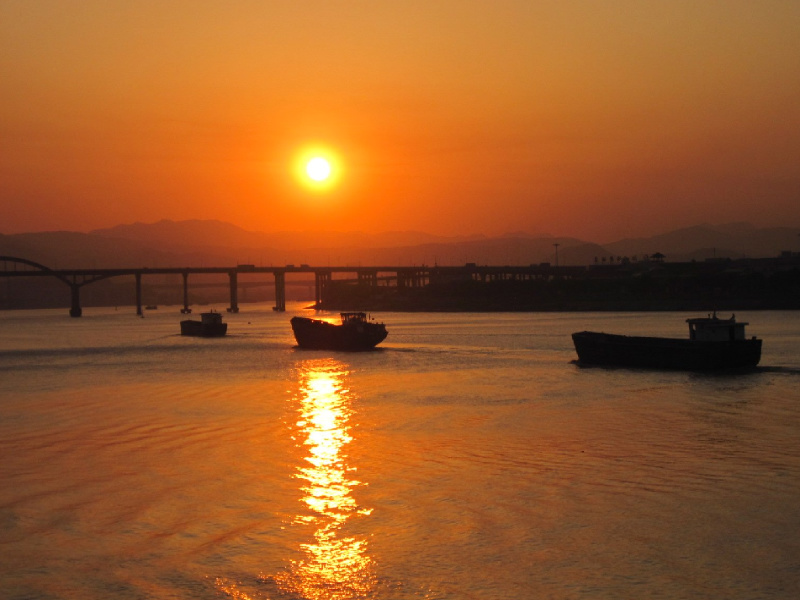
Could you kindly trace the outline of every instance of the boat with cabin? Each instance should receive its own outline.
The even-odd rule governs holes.
[[[227,324],[222,321],[222,314],[213,311],[201,313],[201,320],[188,319],[180,321],[181,331],[181,335],[188,336],[213,337],[220,337],[225,335],[227,331]]]
[[[388,333],[384,324],[373,321],[363,312],[344,312],[340,314],[341,322],[337,324],[322,320],[296,316],[291,319],[291,325],[296,340],[299,347],[305,349],[319,349],[353,351],[371,350],[386,338]]]
[[[759,362],[761,356],[762,340],[755,337],[747,339],[745,333],[746,322],[737,322],[734,314],[728,319],[719,319],[715,313],[707,317],[686,319],[689,329],[689,339],[633,336],[584,331],[571,334],[580,364],[687,370],[709,370],[754,368]]]

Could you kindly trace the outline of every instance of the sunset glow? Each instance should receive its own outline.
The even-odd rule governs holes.
[[[249,3],[235,10],[203,3],[169,2],[116,10],[125,3],[89,3],[77,16],[49,0],[0,3],[0,49],[3,54],[0,187],[5,209],[0,234],[91,229],[158,220],[214,219],[255,231],[290,231],[312,227],[335,231],[420,231],[443,235],[502,235],[511,232],[573,236],[597,243],[703,223],[748,221],[760,227],[800,223],[800,77],[800,3],[781,1],[713,3],[534,3],[511,0],[500,11],[487,4],[446,1],[412,8],[396,3],[319,5],[310,16],[303,3]]]

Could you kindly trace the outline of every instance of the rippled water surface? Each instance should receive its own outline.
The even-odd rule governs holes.
[[[82,319],[69,319],[65,310],[2,312],[0,320],[0,599],[282,599],[799,598],[800,582],[800,312],[758,312],[738,315],[764,343],[761,367],[752,373],[716,375],[578,367],[569,333],[582,330],[684,337],[686,313],[377,314],[390,335],[376,352],[349,354],[295,349],[288,319],[302,307],[276,314],[266,305],[242,305],[242,313],[227,316],[229,336],[217,340],[180,337],[176,307],[163,307],[138,319],[131,308],[85,310]]]

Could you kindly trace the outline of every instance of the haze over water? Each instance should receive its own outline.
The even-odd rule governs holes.
[[[62,310],[0,312],[0,598],[11,600],[160,599],[325,599],[716,598],[800,598],[800,476],[798,384],[800,375],[800,313],[758,312],[737,315],[765,344],[759,370],[734,376],[577,367],[569,333],[585,329],[684,337],[686,313],[382,313],[390,335],[378,351],[354,354],[296,350],[288,319],[302,308],[296,303],[285,313],[274,313],[268,305],[243,305],[240,314],[225,315],[230,335],[218,340],[180,337],[178,307],[162,307],[137,319],[132,308],[85,310],[82,319],[72,319]]]

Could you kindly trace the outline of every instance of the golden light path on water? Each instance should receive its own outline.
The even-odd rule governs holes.
[[[348,372],[345,364],[332,359],[306,360],[298,366],[299,390],[296,398],[298,417],[294,430],[306,451],[303,464],[297,468],[296,476],[301,483],[301,500],[305,510],[295,518],[294,526],[313,528],[312,541],[301,544],[304,559],[292,562],[290,570],[276,577],[277,584],[284,590],[312,600],[325,599],[339,600],[365,596],[375,586],[371,559],[367,553],[367,541],[346,534],[343,530],[348,520],[357,515],[367,515],[372,511],[359,507],[352,493],[354,488],[362,483],[352,477],[355,468],[348,464],[347,447],[352,441],[350,424],[352,396],[346,385]]]

